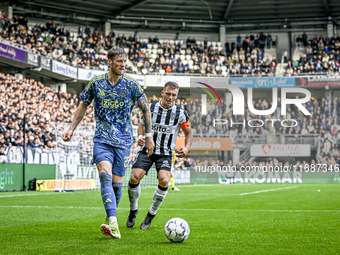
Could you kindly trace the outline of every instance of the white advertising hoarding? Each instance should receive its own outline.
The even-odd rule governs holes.
[[[173,81],[177,83],[180,87],[190,87],[190,77],[184,76],[158,76],[154,75],[152,76],[146,76],[146,84],[144,84],[148,87],[163,87],[165,83],[169,81]]]
[[[78,78],[77,72],[77,68],[75,67],[70,66],[60,62],[53,60],[52,69],[53,72],[66,76],[76,79]]]

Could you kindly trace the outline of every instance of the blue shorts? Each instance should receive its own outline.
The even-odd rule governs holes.
[[[118,176],[125,176],[125,172],[126,172],[129,161],[130,149],[126,149],[120,148],[105,144],[99,143],[94,143],[93,152],[93,159],[96,164],[97,164],[102,161],[109,161],[112,165],[112,174]]]

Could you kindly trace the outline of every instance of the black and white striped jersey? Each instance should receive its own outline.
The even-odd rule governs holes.
[[[165,108],[161,106],[161,101],[155,101],[150,104],[151,115],[152,117],[152,133],[155,146],[153,154],[160,155],[168,155],[172,156],[172,152],[175,150],[177,137],[181,124],[188,121],[189,117],[186,111],[179,106],[180,105],[175,104],[170,108]],[[142,149],[143,152],[147,152],[146,151],[145,145]],[[144,126],[144,121],[142,118],[141,122]]]

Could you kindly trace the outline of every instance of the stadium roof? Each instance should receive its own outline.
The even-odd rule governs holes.
[[[211,32],[218,32],[221,24],[225,24],[227,31],[238,31],[254,29],[273,30],[291,29],[302,30],[321,28],[325,29],[328,22],[340,25],[340,0],[334,0],[209,0],[85,0],[16,0],[12,0],[13,12],[18,15],[25,15],[36,18],[51,19],[81,24],[99,25],[106,21],[111,22],[115,28],[126,28],[140,30],[186,31]]]

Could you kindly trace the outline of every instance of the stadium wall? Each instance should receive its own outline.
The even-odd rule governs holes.
[[[251,184],[260,184],[264,183],[271,184],[291,184],[336,183],[340,184],[340,175],[339,171],[315,172],[296,172],[292,171],[288,172],[263,172],[259,171],[251,172],[244,172],[240,171],[230,172],[217,171],[217,168],[209,167],[203,167],[199,169],[185,170],[174,170],[173,174],[177,184]],[[23,180],[24,164],[0,164],[0,191],[12,191],[23,190]],[[55,165],[25,164],[25,179],[26,189],[29,189],[30,180],[35,178],[38,180],[55,180]],[[151,174],[142,180],[149,185],[142,185],[145,186],[157,186],[157,178],[155,174]],[[128,178],[125,178],[124,185],[126,187],[128,182]],[[128,177],[132,168],[128,168],[127,175]],[[156,173],[155,169],[151,169],[151,173]],[[47,190],[43,185],[42,190]]]
[[[7,164],[0,164],[0,191],[9,191],[22,190],[24,189],[23,184],[23,180],[24,164],[9,163]],[[25,181],[26,189],[28,189],[30,180],[35,178],[38,179],[55,179],[55,165],[37,164],[25,164]]]

